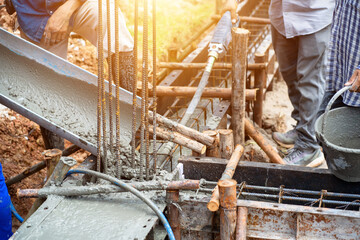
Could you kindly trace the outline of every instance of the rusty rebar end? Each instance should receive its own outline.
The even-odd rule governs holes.
[[[59,156],[63,155],[62,154],[62,151],[58,149],[48,149],[50,150],[46,150],[42,153],[45,157],[46,158],[53,158]]]

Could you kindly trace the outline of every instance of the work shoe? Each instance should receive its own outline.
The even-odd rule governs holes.
[[[291,148],[294,145],[297,138],[297,133],[295,129],[293,129],[284,133],[276,132],[273,133],[272,136],[276,143],[283,147],[287,148]]]
[[[289,154],[283,159],[285,163],[289,164],[290,165],[295,165],[311,167],[317,167],[324,163],[325,159],[323,154],[320,149],[319,149],[312,151],[294,148],[289,150]]]

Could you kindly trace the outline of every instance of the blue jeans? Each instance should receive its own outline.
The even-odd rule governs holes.
[[[0,164],[0,240],[5,240],[9,239],[12,235],[12,220],[11,216],[10,203],[11,203],[7,188],[5,182],[4,175],[3,177],[1,162]]]

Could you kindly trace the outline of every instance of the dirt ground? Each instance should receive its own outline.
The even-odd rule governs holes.
[[[44,151],[44,144],[40,132],[39,126],[18,114],[0,105],[0,161],[3,166],[5,178],[8,179],[20,173],[26,169],[43,160],[42,152]],[[291,109],[291,105],[287,96],[287,89],[284,81],[277,81],[274,86],[274,91],[267,94],[264,109],[264,124],[268,131],[284,131],[290,128],[293,123],[290,116]],[[69,45],[68,60],[73,63],[97,75],[97,68],[96,49],[88,42],[80,38],[70,38]],[[32,199],[18,199],[16,196],[17,189],[24,189],[41,188],[43,184],[45,175],[45,170],[43,170],[22,181],[9,187],[9,191],[13,204],[21,216],[25,217],[34,200]],[[11,32],[15,19],[4,13],[5,8],[0,11],[0,26]],[[80,162],[87,157],[88,153],[82,150],[80,150],[71,156]],[[16,229],[21,225],[14,217],[13,222],[13,229]],[[66,147],[72,143],[66,142]]]

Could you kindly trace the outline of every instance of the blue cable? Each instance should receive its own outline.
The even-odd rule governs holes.
[[[85,169],[73,169],[68,172],[66,176],[68,176],[75,173],[86,174],[92,175],[106,180],[112,183],[113,184],[118,186],[130,192],[136,196],[149,206],[158,216],[163,224],[168,234],[169,239],[171,240],[175,240],[175,237],[168,221],[165,216],[151,200],[146,197],[139,191],[133,187],[125,183],[118,179],[108,175],[94,171]]]
[[[20,222],[21,224],[24,220],[23,219],[16,210],[12,202],[10,202],[11,204],[10,203],[10,208],[12,213]]]

